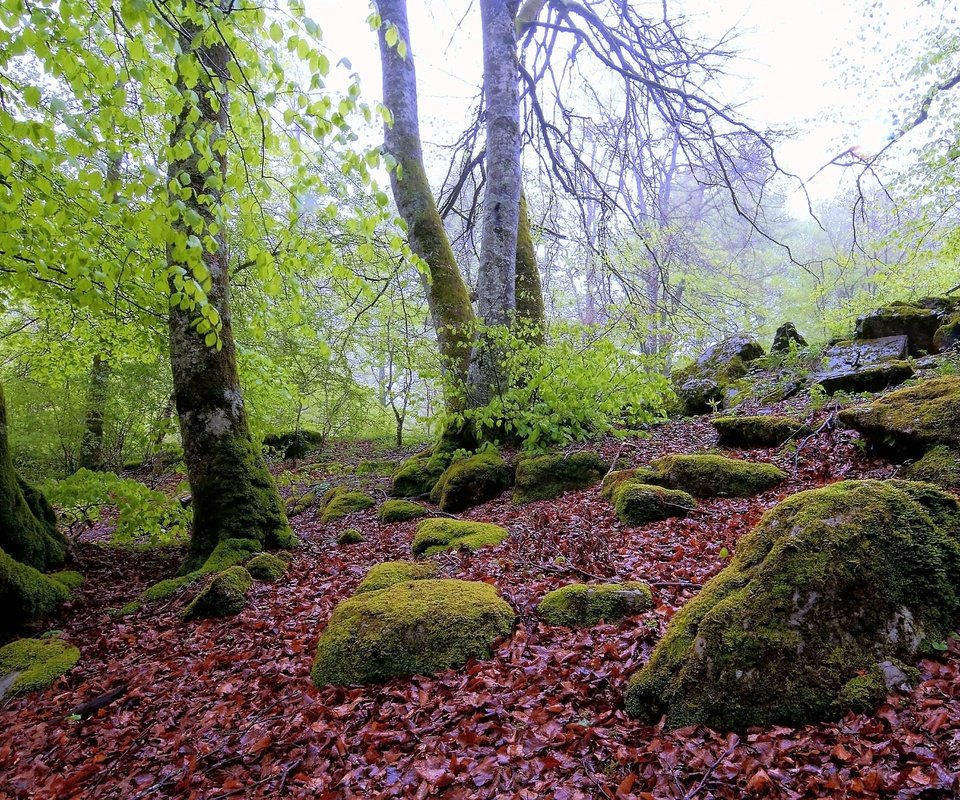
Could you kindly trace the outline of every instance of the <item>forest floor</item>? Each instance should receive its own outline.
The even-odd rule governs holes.
[[[629,720],[621,707],[627,677],[643,664],[673,614],[720,568],[764,512],[789,494],[846,478],[884,478],[896,474],[894,464],[865,456],[856,434],[829,424],[802,446],[726,454],[779,464],[792,477],[780,487],[750,498],[704,500],[690,517],[626,529],[596,487],[517,508],[506,494],[461,516],[505,525],[512,535],[499,547],[441,556],[444,575],[492,583],[519,614],[514,634],[498,646],[492,658],[432,677],[399,678],[379,687],[315,689],[308,676],[317,640],[335,604],[352,593],[370,565],[409,556],[415,522],[382,525],[371,508],[333,524],[321,524],[312,508],[291,521],[302,541],[282,582],[254,584],[249,605],[238,617],[185,624],[177,615],[196,587],[120,621],[106,614],[176,568],[180,553],[173,549],[131,552],[88,542],[77,546],[78,567],[88,578],[77,596],[51,624],[82,651],[80,664],[43,693],[7,700],[0,708],[0,797],[47,798],[414,798],[873,798],[948,798],[960,796],[960,645],[954,640],[941,660],[921,662],[922,682],[908,695],[891,696],[877,712],[799,728],[757,728],[736,736],[696,726],[671,731]],[[575,580],[647,580],[655,590],[655,609],[617,624],[573,629],[545,625],[534,610],[543,593]],[[664,424],[623,444],[620,456],[636,466],[665,453],[716,450],[716,434],[706,418]],[[344,449],[321,463],[298,462],[300,480],[321,486],[350,482],[385,497],[388,479],[325,474],[330,459],[358,460],[369,452]],[[89,716],[70,715],[76,705],[117,689],[118,699]],[[335,536],[346,527],[360,528],[366,540],[358,545],[338,546]],[[591,444],[612,459],[622,445],[613,439]],[[826,408],[811,415],[818,426],[831,413]]]

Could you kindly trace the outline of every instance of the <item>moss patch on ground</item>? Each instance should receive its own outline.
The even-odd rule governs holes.
[[[430,519],[422,522],[417,528],[412,545],[414,555],[432,555],[439,552],[464,548],[473,551],[482,547],[499,545],[509,534],[507,530],[497,525],[489,523],[443,519]]]
[[[571,584],[547,593],[537,607],[538,612],[550,625],[569,626],[591,626],[603,621],[612,623],[626,617],[641,613],[653,607],[652,591],[646,584],[639,582],[624,582],[626,583],[597,585]]]
[[[80,650],[59,638],[52,637],[40,639],[25,638],[13,641],[0,648],[0,684],[8,683],[3,679],[14,673],[18,673],[7,688],[6,693],[23,693],[39,690],[47,687],[76,664],[80,656]]]
[[[428,510],[422,505],[407,500],[399,499],[385,501],[380,507],[377,512],[378,520],[382,523],[394,523],[407,521],[428,515]]]
[[[640,483],[631,480],[618,484],[613,493],[614,507],[619,520],[625,525],[636,526],[673,517],[683,517],[696,506],[696,501],[689,493],[679,490],[669,489],[659,486]]]
[[[430,499],[446,512],[456,513],[473,507],[496,497],[509,487],[512,481],[512,472],[499,453],[492,450],[454,460],[445,470],[430,491]]]
[[[222,617],[237,614],[246,606],[248,592],[252,584],[252,577],[244,567],[235,566],[215,575],[183,612],[184,619],[190,619],[204,617]]]
[[[272,582],[278,581],[286,573],[287,567],[287,562],[277,556],[267,553],[262,553],[255,556],[246,563],[245,568],[254,579],[263,581]]]
[[[0,620],[0,631],[15,631],[30,620],[50,613],[70,597],[70,589],[62,583],[30,566],[14,559],[0,549],[0,606],[3,610]]]
[[[365,577],[356,590],[356,594],[372,591],[377,591],[399,583],[436,578],[439,572],[439,565],[433,561],[420,562],[404,561],[391,561],[375,565],[369,569]]]
[[[777,447],[795,437],[807,435],[811,432],[810,428],[799,420],[790,417],[770,415],[764,416],[721,417],[713,418],[710,422],[718,432],[720,444],[725,446],[743,448]]]
[[[581,451],[570,454],[551,454],[521,458],[517,467],[513,501],[518,504],[557,497],[567,491],[586,488],[601,480],[610,466],[597,454],[590,451]]]
[[[455,580],[434,580],[429,579],[395,584],[387,588],[356,595],[338,604],[319,640],[311,675],[316,686],[359,684],[381,682],[398,675],[433,674],[448,668],[462,666],[469,658],[489,658],[495,642],[511,632],[515,619],[514,612],[490,584]]]
[[[375,499],[367,493],[357,490],[349,490],[344,487],[335,487],[326,493],[322,502],[320,521],[326,523],[339,520],[354,512],[361,511],[371,507],[376,503]]]

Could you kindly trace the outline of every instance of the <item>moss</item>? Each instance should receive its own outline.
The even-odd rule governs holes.
[[[134,600],[127,603],[118,609],[112,609],[108,611],[108,615],[112,618],[117,619],[132,615],[142,608],[142,602]]]
[[[299,496],[292,496],[287,499],[285,503],[287,514],[292,517],[301,514],[311,507],[316,502],[316,493],[311,491]]]
[[[370,508],[376,502],[373,497],[359,490],[349,490],[343,487],[335,487],[326,494],[322,506],[320,521],[324,523],[340,520],[352,513]]]
[[[683,517],[697,505],[694,498],[686,492],[630,481],[619,484],[613,494],[615,511],[620,521],[625,525],[636,526],[673,517]]]
[[[521,191],[517,240],[515,277],[516,317],[521,327],[521,331],[531,343],[543,343],[547,325],[543,291],[536,256],[536,252],[530,229],[529,212],[525,192]]]
[[[186,575],[162,580],[154,584],[144,591],[141,596],[141,601],[148,602],[154,602],[166,599],[172,596],[183,588],[192,584],[201,578],[203,573],[197,571]]]
[[[649,483],[658,477],[658,473],[654,470],[647,468],[629,468],[611,472],[604,477],[601,488],[601,497],[609,500],[613,500],[616,489],[624,482],[631,481],[638,483]]]
[[[388,523],[403,522],[422,517],[427,515],[427,509],[420,505],[406,500],[398,499],[385,501],[378,510],[378,518],[381,523]]]
[[[557,497],[567,491],[586,488],[600,480],[607,471],[609,465],[598,454],[588,451],[582,451],[570,454],[552,454],[523,458],[518,462],[513,500],[517,504]]]
[[[933,350],[933,336],[940,324],[940,317],[936,311],[905,303],[896,303],[876,310],[857,321],[855,335],[857,339],[876,339],[892,336],[905,335],[908,339],[910,354],[916,356]]]
[[[356,594],[383,589],[398,583],[435,578],[439,572],[439,565],[435,562],[390,561],[375,565],[369,569],[363,580],[356,590]]]
[[[943,352],[956,347],[960,341],[960,315],[954,314],[947,319],[936,331],[933,338],[933,347],[936,352]]]
[[[562,587],[546,594],[537,607],[538,612],[550,625],[571,626],[591,626],[603,621],[611,623],[647,610],[653,607],[652,591],[646,584],[639,582],[626,582],[619,584],[609,584],[593,586],[582,584],[573,584]]]
[[[48,577],[66,587],[71,593],[80,587],[84,581],[83,575],[76,571],[64,570],[58,572],[49,574]]]
[[[904,477],[910,480],[926,482],[946,488],[953,488],[960,487],[960,458],[955,451],[943,446],[937,446],[928,451],[924,456],[904,469]]]
[[[671,727],[700,723],[723,729],[772,724],[803,724],[839,715],[857,698],[867,697],[863,683],[847,684],[888,661],[910,662],[951,631],[960,611],[960,504],[957,499],[927,484],[898,481],[845,481],[790,497],[765,514],[759,525],[739,542],[734,559],[672,618],[667,630],[644,667],[630,679],[625,698],[629,715],[655,721],[664,713]]]
[[[230,567],[242,564],[264,549],[257,540],[240,538],[242,539],[229,539],[221,541],[199,569],[199,573],[206,574],[221,572]]]
[[[395,584],[385,589],[358,594],[338,604],[318,643],[311,675],[316,686],[359,684],[381,682],[398,675],[433,674],[447,668],[463,666],[470,658],[488,658],[497,640],[509,634],[515,621],[514,611],[498,595],[493,586],[477,582],[428,579]]]
[[[30,620],[50,613],[70,597],[70,591],[66,586],[32,567],[16,560],[0,549],[0,607],[4,611],[0,618],[0,632],[16,631]]]
[[[793,438],[809,434],[810,428],[797,419],[781,416],[770,415],[766,416],[720,417],[712,419],[711,424],[718,430],[720,445],[749,448],[758,447],[775,447],[783,444]]]
[[[264,581],[273,582],[279,580],[286,572],[288,566],[286,561],[274,555],[267,553],[262,553],[255,556],[246,563],[245,568],[254,579]]]
[[[858,430],[877,451],[899,458],[917,458],[933,447],[941,444],[960,452],[960,376],[948,376],[924,381],[914,386],[897,390],[868,404],[842,410],[838,415],[843,423]]]
[[[357,544],[363,542],[364,538],[361,532],[355,528],[349,528],[342,531],[337,537],[337,543],[341,545]]]
[[[507,530],[494,524],[470,521],[461,521],[445,519],[429,519],[420,523],[415,534],[412,547],[415,555],[430,555],[447,550],[463,548],[473,551],[486,546],[494,546],[500,544],[509,534]]]
[[[0,679],[13,673],[19,673],[10,686],[8,692],[23,693],[39,690],[47,687],[73,667],[79,659],[81,651],[59,638],[32,639],[26,638],[13,641],[0,648]]]
[[[222,617],[238,614],[246,605],[248,592],[252,584],[252,577],[246,569],[240,566],[234,566],[215,575],[183,612],[184,618],[189,619],[204,617]]]
[[[323,445],[325,438],[321,432],[310,430],[301,430],[270,434],[264,437],[263,446],[282,453],[284,459],[302,459],[311,451],[317,449]]]
[[[509,487],[512,479],[511,471],[499,453],[493,449],[478,454],[464,457],[451,462],[431,490],[430,497],[445,512],[456,513],[473,507],[496,497]]]
[[[373,459],[371,460],[363,460],[358,463],[355,471],[357,475],[367,475],[390,476],[394,474],[399,467],[398,462],[393,459]]]
[[[676,454],[662,457],[651,462],[650,467],[654,473],[645,473],[643,477],[647,482],[685,491],[696,497],[707,497],[718,496],[725,497],[748,496],[764,491],[784,481],[787,476],[783,471],[771,464],[757,463],[708,454],[696,455],[682,455]]]
[[[402,497],[417,497],[429,494],[439,478],[450,463],[454,452],[439,445],[431,449],[411,457],[402,463],[392,479],[391,493],[395,496]]]

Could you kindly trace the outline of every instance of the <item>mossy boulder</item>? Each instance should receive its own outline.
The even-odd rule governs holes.
[[[378,564],[370,568],[363,580],[356,590],[356,594],[372,591],[377,591],[399,583],[436,578],[440,568],[436,562],[432,561],[419,562],[407,561],[391,561]]]
[[[48,577],[66,587],[68,591],[72,592],[79,588],[84,582],[84,577],[80,572],[69,570],[62,570],[57,572],[48,574]]]
[[[923,457],[906,467],[903,474],[906,479],[930,483],[945,488],[952,489],[960,486],[960,455],[955,451],[943,446],[937,446],[928,451]]]
[[[325,437],[321,432],[310,430],[301,430],[270,434],[264,437],[263,446],[282,453],[283,459],[301,459],[314,450],[322,447]]]
[[[222,617],[236,615],[247,605],[247,594],[253,582],[251,575],[244,567],[235,566],[215,575],[184,611],[184,618],[189,619],[207,617]]]
[[[386,500],[380,507],[377,512],[378,520],[382,523],[392,523],[408,521],[428,515],[428,511],[424,506],[407,500],[400,499]]]
[[[509,487],[512,480],[512,472],[498,451],[491,450],[454,460],[444,471],[431,490],[430,500],[437,503],[442,511],[456,513],[473,507],[496,497]]]
[[[798,331],[793,322],[785,322],[776,330],[771,348],[771,353],[785,353],[789,352],[792,346],[801,347],[807,347],[807,341]]]
[[[933,338],[933,344],[935,352],[944,352],[956,348],[960,343],[960,315],[953,313],[936,331]]]
[[[568,491],[586,488],[601,480],[609,468],[609,464],[596,453],[589,451],[580,451],[569,454],[552,454],[525,457],[520,460],[517,466],[513,502],[519,504],[556,497]]]
[[[896,457],[917,458],[933,447],[942,445],[960,452],[960,375],[925,380],[916,385],[894,391],[867,404],[842,410],[838,416],[843,423],[858,430],[875,450]]]
[[[629,481],[637,483],[649,483],[657,479],[658,473],[653,469],[642,467],[640,468],[630,468],[613,471],[604,476],[600,493],[603,498],[613,500],[615,492],[620,485]]]
[[[547,593],[536,608],[538,612],[549,624],[569,627],[594,625],[602,621],[613,623],[625,617],[636,615],[652,608],[653,600],[649,586],[640,582],[623,582],[625,583],[597,585],[571,584]]]
[[[0,549],[0,606],[3,610],[0,620],[0,632],[9,632],[16,631],[28,621],[49,614],[70,597],[71,590],[62,583],[32,567],[14,559]]]
[[[210,555],[198,571],[201,574],[210,574],[220,572],[233,566],[241,565],[263,550],[261,543],[252,539],[225,539],[218,543]]]
[[[439,552],[463,548],[473,551],[482,547],[499,545],[509,534],[507,530],[497,525],[489,523],[434,518],[422,521],[416,531],[412,545],[414,555],[432,555]]]
[[[696,506],[696,502],[690,494],[684,491],[666,488],[659,486],[640,483],[631,480],[619,484],[613,492],[614,507],[618,518],[625,525],[636,526],[673,517],[683,517]]]
[[[359,544],[364,541],[364,536],[357,528],[347,528],[340,533],[337,537],[337,543],[341,545]]]
[[[720,444],[728,447],[743,448],[776,447],[783,444],[793,438],[809,434],[811,429],[796,418],[774,415],[761,416],[719,417],[712,419],[711,423],[718,432]]]
[[[392,478],[391,494],[398,497],[417,497],[428,495],[445,470],[453,459],[454,450],[440,443],[434,447],[411,457],[402,463]]]
[[[940,314],[935,310],[904,303],[898,303],[877,309],[857,320],[855,335],[856,339],[875,339],[893,336],[906,336],[910,355],[916,356],[934,351],[933,336],[941,324]]]
[[[709,413],[723,406],[727,386],[710,377],[689,377],[676,385],[675,390],[680,403],[681,414],[689,416]]]
[[[705,350],[692,365],[676,371],[673,376],[676,392],[681,401],[683,412],[688,415],[707,413],[723,404],[727,388],[730,384],[746,375],[749,363],[764,356],[764,348],[752,337],[745,334],[738,334],[726,338]]]
[[[367,493],[357,490],[350,490],[344,487],[335,487],[327,492],[324,496],[321,507],[320,522],[327,523],[342,519],[352,513],[372,507],[376,502],[374,498]]]
[[[60,638],[51,637],[38,639],[30,638],[18,639],[0,647],[0,697],[10,693],[26,693],[46,688],[75,665],[80,657],[80,650]]]
[[[647,469],[640,475],[646,482],[687,492],[695,497],[734,497],[754,495],[771,488],[786,480],[787,474],[772,464],[751,462],[709,454],[686,455],[674,454],[653,460]]]
[[[510,634],[515,620],[514,612],[488,583],[427,579],[395,584],[384,589],[358,594],[338,604],[319,640],[311,675],[316,686],[379,683],[395,676],[436,673],[448,668],[462,667],[470,658],[489,658],[496,641]]]
[[[906,361],[887,361],[882,363],[865,365],[855,369],[821,375],[817,376],[815,383],[821,386],[827,394],[832,395],[841,391],[854,393],[859,392],[879,392],[903,383],[915,375],[914,365]]]
[[[245,567],[249,574],[256,580],[271,582],[278,581],[286,572],[288,565],[284,560],[275,555],[267,553],[262,553],[255,556],[246,563]]]
[[[903,667],[944,639],[956,624],[960,610],[960,508],[957,498],[927,484],[903,481],[846,481],[791,496],[766,514],[756,528],[738,543],[733,561],[675,615],[645,666],[629,680],[625,698],[628,715],[654,722],[664,713],[669,727],[700,723],[724,730],[775,724],[798,725],[833,717],[878,695],[877,686],[864,686],[864,675],[908,674]]]

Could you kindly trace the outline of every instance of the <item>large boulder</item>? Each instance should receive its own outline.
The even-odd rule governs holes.
[[[762,416],[718,417],[710,421],[719,434],[719,443],[727,447],[744,448],[757,448],[776,447],[783,444],[791,439],[809,434],[811,428],[796,418],[774,415]]]
[[[856,321],[855,339],[866,340],[895,336],[903,336],[907,338],[910,355],[916,356],[934,351],[933,338],[937,330],[941,325],[941,316],[936,310],[905,303],[896,303],[875,310]]]
[[[919,459],[905,468],[902,474],[906,479],[931,483],[944,488],[953,489],[960,487],[960,457],[956,452],[942,445],[934,447]]]
[[[709,413],[722,406],[726,395],[726,385],[708,377],[689,377],[684,379],[676,385],[675,390],[684,414],[691,416]]]
[[[515,485],[513,493],[513,501],[518,504],[557,497],[567,491],[586,488],[601,480],[608,469],[609,464],[597,454],[590,451],[581,451],[569,454],[551,454],[522,458],[517,465]]]
[[[416,497],[428,495],[453,458],[453,450],[439,444],[434,447],[413,456],[404,461],[392,478],[391,494],[398,497]]]
[[[960,508],[957,498],[927,484],[902,481],[847,481],[792,496],[766,514],[758,526],[738,543],[734,560],[675,615],[645,666],[630,679],[624,700],[629,715],[655,722],[662,714],[671,728],[699,722],[722,730],[774,724],[798,725],[836,716],[848,709],[865,710],[881,702],[890,688],[902,686],[915,673],[910,666],[919,654],[931,654],[956,626],[960,612]]]
[[[934,350],[937,352],[944,352],[948,350],[955,349],[960,343],[960,315],[954,314],[947,318],[943,323],[936,331],[933,338]]]
[[[415,562],[411,561],[390,561],[377,564],[370,568],[362,581],[356,590],[356,594],[384,589],[395,584],[427,579],[436,578],[439,572],[439,565],[434,561]]]
[[[413,554],[418,555],[431,555],[448,550],[456,550],[462,548],[472,551],[488,546],[499,545],[509,534],[507,530],[495,524],[471,521],[465,521],[437,518],[422,521],[417,529],[412,544]]]
[[[468,509],[492,499],[501,494],[512,482],[512,471],[498,452],[491,450],[455,460],[445,469],[431,490],[429,499],[438,504],[442,511],[455,513]]]
[[[652,593],[648,585],[641,582],[623,582],[625,583],[599,585],[569,584],[546,594],[538,605],[537,610],[541,617],[551,625],[566,626],[592,626],[602,621],[613,623],[623,618],[641,613],[653,607]]]
[[[510,634],[515,620],[514,612],[489,583],[427,579],[395,584],[383,589],[358,594],[338,604],[319,640],[311,675],[316,686],[361,684],[383,682],[394,676],[435,673],[448,668],[462,667],[470,658],[489,658],[496,641]]]
[[[749,496],[767,490],[786,480],[787,474],[772,464],[747,461],[709,454],[686,455],[682,454],[673,454],[653,460],[647,468],[637,472],[635,480],[681,490],[697,497],[730,497]]]
[[[776,330],[771,348],[771,353],[786,353],[790,351],[792,345],[799,347],[807,347],[807,341],[797,330],[793,322],[785,322]]]
[[[829,395],[839,391],[856,392],[868,392],[879,391],[899,384],[913,376],[914,370],[911,364],[904,360],[908,353],[908,338],[902,335],[858,341],[837,341],[827,348],[821,368],[812,376],[813,383],[821,385]]]
[[[428,511],[425,507],[417,503],[402,499],[386,500],[380,507],[377,513],[378,520],[383,523],[403,522],[422,517],[427,515]]]
[[[183,616],[187,619],[207,617],[222,617],[236,615],[246,606],[248,593],[253,581],[251,575],[244,567],[235,566],[215,575],[183,612]]]
[[[749,335],[738,334],[726,338],[704,351],[692,365],[677,371],[674,375],[674,383],[685,414],[690,415],[708,413],[723,403],[727,388],[731,383],[744,376],[748,370],[748,363],[765,355],[762,345]]]
[[[321,432],[310,430],[300,430],[269,434],[263,438],[263,445],[282,454],[283,459],[302,459],[313,450],[321,448],[326,438]]]
[[[737,334],[725,338],[718,343],[706,349],[697,360],[697,367],[701,372],[714,375],[719,375],[730,379],[742,376],[746,371],[745,364],[764,356],[765,352],[761,344],[751,336],[744,334]]]

